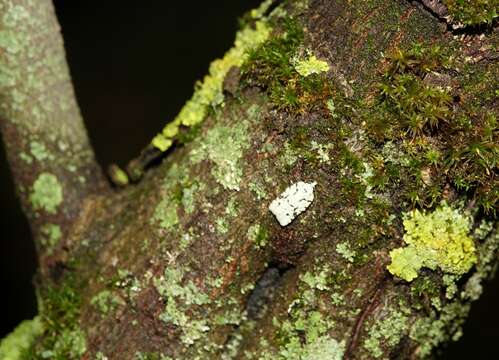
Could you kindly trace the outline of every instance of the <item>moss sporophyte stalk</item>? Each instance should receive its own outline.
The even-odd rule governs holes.
[[[392,274],[410,282],[418,276],[418,271],[424,267],[434,270],[440,268],[443,272],[458,275],[466,274],[477,261],[476,251],[473,239],[469,236],[471,225],[471,220],[468,216],[457,209],[452,208],[444,203],[434,211],[428,213],[414,210],[404,215],[403,223],[405,231],[403,239],[408,246],[392,250],[390,254],[392,261],[387,268]]]

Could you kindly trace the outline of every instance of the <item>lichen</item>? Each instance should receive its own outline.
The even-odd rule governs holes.
[[[431,353],[432,349],[450,339],[457,341],[462,334],[462,325],[469,311],[470,307],[469,303],[465,305],[457,300],[442,307],[438,314],[434,311],[427,317],[417,319],[412,325],[409,334],[410,338],[419,344],[418,354],[419,358],[427,358]]]
[[[280,346],[278,350],[278,355],[274,356],[264,351],[263,358],[276,359],[315,359],[320,360],[333,359],[337,360],[342,359],[345,349],[345,340],[340,341],[332,337],[330,332],[335,322],[319,310],[326,306],[321,295],[331,288],[331,269],[327,266],[319,266],[305,273],[300,276],[299,290],[295,298],[288,307],[287,318],[280,323],[277,318],[273,318],[273,324],[278,330]]]
[[[258,249],[263,248],[267,245],[268,235],[266,230],[265,227],[259,224],[253,224],[248,228],[247,232],[247,236],[250,241],[254,242],[256,248]]]
[[[175,202],[169,197],[162,199],[156,207],[154,214],[151,220],[152,220],[153,224],[156,223],[163,229],[168,231],[173,229],[174,227],[179,221],[177,213],[177,207]]]
[[[306,59],[298,61],[294,66],[296,71],[302,76],[306,77],[313,74],[319,74],[322,72],[326,72],[330,69],[329,65],[326,61],[320,60],[313,54]]]
[[[49,213],[53,214],[56,212],[57,208],[63,201],[63,194],[62,187],[56,176],[50,173],[42,172],[35,181],[32,188],[32,192],[30,196],[30,200],[33,207],[36,210],[42,209]]]
[[[468,272],[477,259],[473,239],[468,235],[471,227],[470,219],[459,211],[444,203],[433,212],[427,213],[414,210],[405,215],[404,222],[405,233],[404,240],[408,246],[392,250],[390,254],[392,261],[387,268],[393,274],[407,281],[411,281],[418,276],[418,272],[423,266],[434,270],[438,268],[447,273],[461,275]]]
[[[0,341],[0,359],[5,360],[20,360],[25,359],[25,353],[31,346],[37,337],[42,334],[44,329],[40,317],[36,316],[34,319],[22,321],[12,332]]]
[[[192,163],[198,163],[205,159],[209,160],[214,163],[211,173],[219,184],[220,184],[226,189],[240,191],[239,185],[242,178],[243,172],[240,162],[243,155],[243,151],[249,147],[249,141],[247,132],[248,128],[248,121],[241,121],[232,127],[218,125],[208,130],[206,135],[200,141],[198,145],[190,153]]]
[[[30,150],[32,155],[36,160],[40,161],[49,160],[53,160],[53,156],[47,149],[43,143],[36,141],[32,141],[30,144]]]
[[[392,347],[398,344],[400,340],[408,328],[408,316],[399,310],[392,310],[387,316],[380,320],[378,320],[370,326],[368,338],[364,341],[363,346],[374,358],[380,358],[383,354],[382,346]]]
[[[62,235],[61,229],[58,225],[49,223],[43,225],[40,230],[42,235],[41,240],[41,244],[47,249],[47,253],[50,254],[53,250],[53,249],[59,242]]]
[[[171,267],[166,268],[162,277],[153,279],[154,286],[163,299],[166,301],[166,309],[160,314],[160,319],[166,323],[174,325],[182,332],[181,341],[185,344],[189,346],[202,337],[204,333],[210,330],[207,319],[197,319],[191,318],[192,314],[189,310],[192,306],[201,306],[211,303],[208,295],[201,291],[192,281],[182,284],[184,276],[184,271]]]
[[[217,106],[223,102],[223,94],[222,90],[224,77],[232,66],[240,67],[243,64],[247,56],[248,51],[255,48],[262,43],[269,37],[271,30],[270,26],[263,20],[257,20],[254,28],[247,26],[237,33],[234,47],[229,50],[222,59],[218,59],[212,62],[209,68],[209,74],[205,76],[202,82],[198,83],[196,90],[192,97],[184,106],[176,118],[163,129],[162,133],[158,134],[152,141],[152,145],[162,151],[166,151],[173,143],[174,138],[178,133],[180,126],[192,127],[203,121],[210,106]],[[264,9],[266,4],[262,4]]]
[[[352,250],[350,244],[347,242],[343,242],[336,245],[336,251],[346,260],[351,263],[355,262],[354,261],[354,257],[356,256],[356,251]]]
[[[97,294],[91,299],[90,303],[98,309],[104,315],[108,313],[116,308],[121,305],[125,305],[125,301],[118,295],[111,291],[106,289],[107,290],[103,290]]]

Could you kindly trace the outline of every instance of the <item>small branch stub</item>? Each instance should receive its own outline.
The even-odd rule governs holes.
[[[297,216],[305,211],[311,204],[314,198],[314,188],[317,182],[307,183],[300,181],[290,186],[270,204],[269,209],[274,215],[282,227],[291,223]]]

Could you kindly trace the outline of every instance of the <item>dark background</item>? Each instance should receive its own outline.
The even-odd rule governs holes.
[[[168,120],[173,119],[185,101],[191,96],[194,82],[204,76],[212,60],[222,55],[232,45],[239,15],[259,4],[259,0],[189,1],[149,1],[127,6],[125,1],[107,0],[54,0],[66,44],[67,54],[80,106],[99,162],[106,167],[111,161],[122,165],[138,154],[140,150]],[[0,338],[12,330],[19,321],[33,317],[36,313],[36,301],[31,279],[36,267],[36,260],[28,226],[14,195],[14,189],[2,146],[0,147],[0,295],[3,305],[0,317]],[[471,356],[490,359],[499,358],[499,314],[499,279],[486,287],[485,295],[474,305],[460,342],[451,345],[440,359],[463,359]]]

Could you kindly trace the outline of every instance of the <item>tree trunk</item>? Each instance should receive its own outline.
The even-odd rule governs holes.
[[[28,216],[38,249],[40,269],[36,278],[40,316],[22,325],[0,344],[0,355],[8,359],[408,359],[429,358],[440,345],[458,338],[472,302],[480,297],[483,281],[495,273],[499,243],[497,228],[497,50],[496,0],[487,7],[457,5],[454,1],[355,0],[267,1],[246,16],[231,51],[210,66],[210,71],[180,113],[124,171],[114,167],[110,174],[114,184],[107,184],[96,165],[73,94],[52,4],[45,0],[0,0],[0,126],[24,210]]]

